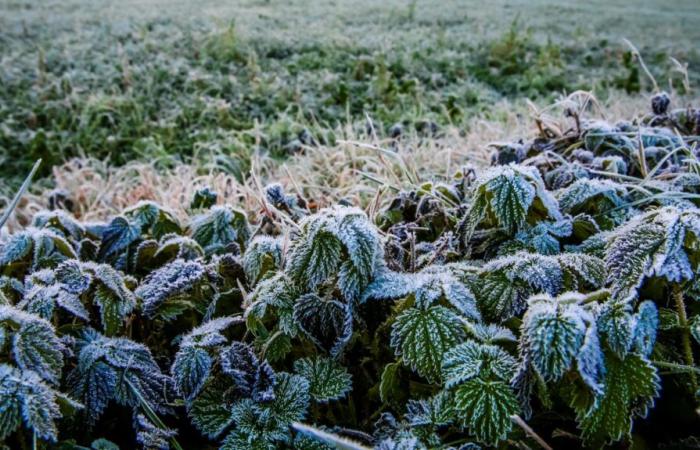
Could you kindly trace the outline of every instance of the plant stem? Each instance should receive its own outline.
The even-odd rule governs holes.
[[[4,213],[0,219],[0,228],[2,228],[7,221],[31,183],[33,178],[40,166],[42,161],[41,159],[38,159],[29,174],[25,179],[23,183]]]
[[[553,450],[551,446],[550,446],[518,415],[513,415],[509,418],[516,424],[525,431],[525,433],[538,443],[543,449],[548,450]]]
[[[682,329],[681,332],[681,342],[686,365],[690,367],[695,367],[693,354],[691,344],[691,338],[684,300],[683,296],[683,292],[679,284],[674,284],[672,294],[675,302],[678,315],[679,323]],[[698,382],[696,373],[689,373],[692,389],[694,393],[698,391]]]
[[[662,361],[653,360],[651,363],[660,368],[670,369],[672,372],[670,373],[691,373],[700,374],[700,368],[692,366],[685,365]]]

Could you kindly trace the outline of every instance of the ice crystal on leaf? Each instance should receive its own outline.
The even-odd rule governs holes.
[[[274,272],[281,268],[282,262],[282,244],[280,240],[267,236],[258,236],[252,240],[243,257],[243,265],[249,285],[256,285],[258,281],[269,273]]]
[[[123,213],[126,218],[130,221],[132,225],[138,227],[140,235],[150,235],[156,239],[160,239],[166,235],[172,233],[180,234],[182,230],[180,225],[174,213],[151,201],[142,201],[130,208],[126,209]]]
[[[78,256],[70,243],[60,234],[48,228],[43,229],[29,228],[24,231],[13,235],[5,242],[0,243],[0,265],[6,275],[14,274],[20,277],[27,273],[43,268],[52,268],[67,259],[74,259]]]
[[[333,356],[338,356],[348,342],[352,335],[352,327],[353,321],[352,312],[349,306],[336,300],[321,298],[314,294],[306,294],[297,300],[294,306],[294,319],[300,329],[313,343]]]
[[[325,209],[319,213],[302,219],[300,235],[293,243],[287,263],[287,272],[293,281],[305,290],[313,290],[319,285],[337,279],[337,284],[345,299],[354,300],[358,298],[383,262],[383,251],[379,235],[364,213],[356,208],[338,206]]]
[[[62,351],[64,347],[50,323],[36,315],[27,313],[10,306],[0,306],[0,345],[0,355],[4,352],[5,343],[9,344],[10,357],[22,371],[31,371],[35,373],[41,378],[51,383],[58,383],[63,365],[63,356]]]
[[[77,354],[78,364],[68,376],[67,383],[70,393],[85,406],[85,413],[88,423],[94,424],[101,415],[109,402],[113,400],[122,405],[133,407],[139,406],[141,401],[146,402],[154,411],[163,412],[168,410],[163,397],[169,378],[163,375],[147,347],[125,338],[108,338],[90,330],[85,331],[77,345]]]
[[[431,381],[439,380],[443,357],[448,350],[463,339],[465,333],[460,318],[451,310],[441,306],[432,306],[426,309],[408,308],[396,317],[392,326],[391,337],[391,346],[395,349],[395,353],[402,358],[403,362],[419,374]]]
[[[695,247],[688,244],[691,238],[697,240],[700,235],[700,213],[697,209],[681,210],[674,207],[665,207],[636,217],[614,232],[606,249],[605,262],[608,272],[608,283],[611,284],[614,296],[622,300],[636,297],[637,291],[645,279],[652,277],[662,278],[671,283],[679,283],[693,278],[695,270],[690,258],[696,255]]]
[[[352,385],[351,377],[345,368],[341,366],[338,362],[332,359],[320,357],[313,358],[305,358],[297,360],[294,364],[294,369],[297,374],[302,376],[309,381],[309,393],[314,400],[320,403],[324,403],[344,397],[351,389]]]
[[[556,220],[562,219],[556,200],[546,189],[543,181],[536,169],[512,164],[507,166],[499,166],[488,170],[477,179],[471,192],[471,198],[469,206],[461,225],[463,236],[463,241],[468,244],[474,232],[479,225],[484,224],[491,227],[503,228],[508,234],[512,235],[523,228],[526,223],[531,223],[548,218]]]
[[[474,296],[466,284],[458,278],[455,271],[450,270],[455,266],[443,266],[435,265],[428,267],[417,273],[408,273],[392,272],[385,269],[379,272],[374,280],[363,293],[363,299],[397,299],[413,293],[416,306],[424,309],[436,304],[441,300],[455,308],[459,313],[467,318],[478,321],[482,318],[476,306],[476,302]]]
[[[528,309],[523,318],[521,334],[521,347],[538,373],[547,381],[555,381],[560,379],[576,365],[578,372],[583,380],[593,391],[601,390],[601,378],[604,371],[602,356],[594,314],[579,303],[582,298],[579,294],[569,293],[556,298],[545,294],[532,297],[528,300]]]
[[[30,370],[19,370],[0,362],[0,440],[4,440],[9,435],[18,429],[22,423],[33,431],[38,438],[56,442],[58,430],[55,422],[61,415],[59,404],[61,395],[50,387],[34,372]]]
[[[204,249],[207,255],[211,255],[228,251],[235,245],[240,252],[244,249],[250,236],[250,232],[247,218],[244,212],[227,206],[215,206],[209,211],[192,219],[190,226],[192,238],[200,244]]]
[[[495,445],[506,437],[512,426],[511,416],[518,413],[518,402],[509,385],[502,381],[489,381],[479,378],[475,378],[459,386],[455,392],[455,409],[457,415],[472,434],[476,436],[477,440],[488,445]]]
[[[534,293],[545,293],[556,295],[564,290],[595,289],[602,287],[605,277],[605,266],[599,258],[578,253],[566,253],[550,256],[522,252],[514,255],[493,260],[484,265],[479,276],[474,283],[474,290],[479,306],[488,317],[504,320],[521,312],[525,306],[525,300]]]
[[[476,377],[479,376],[508,382],[514,376],[517,363],[514,357],[498,346],[489,344],[482,344],[469,340],[450,349],[444,356],[442,363],[442,377],[446,387],[450,388]]]
[[[210,268],[197,261],[176,260],[148,275],[140,286],[135,290],[135,294],[142,299],[144,315],[151,318],[159,316],[166,320],[172,319],[187,309],[205,310],[214,293],[212,285],[216,280],[216,276]]]

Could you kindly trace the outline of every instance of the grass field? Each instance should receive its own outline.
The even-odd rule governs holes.
[[[305,146],[334,145],[348,133],[358,138],[385,137],[399,131],[430,137],[449,126],[466,133],[476,117],[497,124],[510,113],[523,113],[525,97],[542,106],[575,89],[592,90],[603,103],[652,88],[623,38],[637,46],[661,86],[683,95],[698,79],[700,56],[696,43],[700,40],[700,9],[695,1],[611,1],[601,2],[547,1],[441,2],[429,1],[349,2],[293,1],[113,2],[102,1],[30,2],[6,0],[0,3],[0,173],[5,194],[15,187],[37,158],[44,159],[42,175],[49,175],[52,166],[75,157],[94,157],[118,165],[141,159],[164,166],[193,161],[201,166],[214,167],[243,180],[252,154],[283,158]],[[671,57],[689,68],[680,72]]]

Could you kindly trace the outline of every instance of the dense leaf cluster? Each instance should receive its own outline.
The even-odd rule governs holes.
[[[697,438],[700,318],[698,274],[700,258],[699,164],[683,123],[656,99],[654,114],[637,122],[611,125],[576,120],[573,128],[557,136],[547,128],[535,142],[499,147],[492,167],[397,194],[372,221],[362,210],[344,205],[311,212],[278,185],[268,186],[264,220],[279,223],[277,227],[251,226],[263,221],[231,206],[215,206],[216,194],[198,192],[189,224],[154,203],[142,202],[105,223],[81,223],[62,211],[41,212],[26,230],[4,237],[0,247],[0,440],[13,449],[31,444],[66,449],[130,448],[313,449],[345,448],[412,449],[464,449],[545,445],[584,447],[623,446],[633,441],[681,447]],[[646,419],[650,427],[635,426]]]

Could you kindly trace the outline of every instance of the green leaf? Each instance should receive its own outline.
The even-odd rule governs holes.
[[[302,376],[309,381],[309,392],[312,398],[317,402],[324,403],[344,397],[352,388],[352,380],[350,375],[345,368],[336,361],[328,358],[315,357],[297,360],[294,364],[294,369],[297,374]]]
[[[397,316],[392,326],[391,337],[391,345],[395,350],[396,354],[401,356],[405,364],[429,380],[434,381],[439,378],[443,357],[447,350],[464,338],[465,333],[459,317],[449,309],[441,306],[434,306],[424,310],[412,308],[407,309]]]
[[[518,413],[518,401],[507,383],[500,381],[487,381],[477,378],[466,382],[458,387],[455,392],[455,407],[457,417],[461,418],[462,422],[477,439],[484,444],[496,446],[499,442],[505,439],[512,428],[511,416]]]
[[[479,376],[485,379],[495,379],[507,382],[514,376],[517,363],[515,359],[504,350],[494,345],[482,344],[469,340],[452,348],[445,354],[442,365],[442,376],[446,387],[450,388],[476,377]]]
[[[231,411],[232,404],[229,399],[230,381],[222,378],[214,378],[207,383],[198,397],[194,399],[188,411],[188,414],[194,426],[203,434],[212,439],[216,439],[229,427],[233,424],[233,419]]]
[[[246,243],[250,236],[250,232],[247,218],[244,212],[227,206],[215,206],[208,212],[202,215],[193,218],[190,226],[192,231],[192,238],[200,244],[204,249],[207,255],[217,254],[227,251],[231,245],[236,245],[241,252],[245,249]]]
[[[630,353],[622,360],[612,353],[607,353],[605,358],[606,368],[603,393],[587,411],[578,410],[578,417],[580,426],[583,431],[582,436],[588,445],[597,447],[611,442],[630,437],[634,417],[645,417],[649,408],[653,406],[655,397],[659,396],[660,386],[660,380],[656,370],[646,359],[637,355]]]

